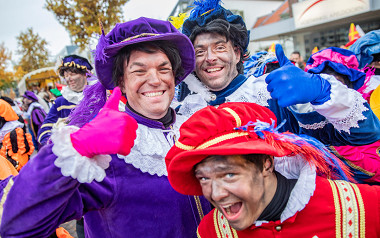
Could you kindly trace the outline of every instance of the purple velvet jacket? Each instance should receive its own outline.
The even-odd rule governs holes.
[[[53,164],[57,156],[52,151],[53,143],[42,148],[40,152],[23,168],[18,176],[4,180],[0,185],[3,189],[0,194],[2,211],[0,233],[0,237],[45,237],[53,233],[58,225],[67,221],[84,217],[86,237],[156,237],[179,237],[183,238],[196,237],[196,230],[201,218],[210,211],[210,204],[202,197],[186,196],[178,193],[171,187],[166,176],[161,177],[142,172],[113,154],[105,179],[101,182],[80,183],[76,180],[62,175],[60,169]],[[143,118],[128,111],[126,112],[131,115],[140,123],[152,128],[160,128],[164,129],[161,123]]]

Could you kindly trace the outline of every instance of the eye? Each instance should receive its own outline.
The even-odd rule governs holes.
[[[228,173],[224,176],[226,176],[226,178],[232,178],[236,175],[233,173]]]
[[[218,45],[216,48],[216,50],[221,51],[225,50],[226,47],[223,45]]]
[[[202,56],[203,55],[205,51],[203,50],[197,50],[195,53],[196,56]]]
[[[172,71],[172,69],[170,68],[161,68],[160,71],[164,73],[167,73]]]

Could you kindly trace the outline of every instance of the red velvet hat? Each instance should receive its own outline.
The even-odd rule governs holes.
[[[173,188],[180,193],[191,195],[202,195],[202,191],[199,183],[194,174],[194,166],[211,155],[265,154],[279,157],[298,154],[302,154],[302,158],[317,168],[317,172],[332,178],[349,179],[346,174],[348,169],[319,142],[312,138],[302,138],[291,133],[278,133],[276,126],[276,117],[270,110],[266,108],[253,103],[225,103],[217,107],[209,106],[197,112],[184,123],[180,129],[180,138],[169,151],[166,157],[166,164],[168,172],[168,178]]]

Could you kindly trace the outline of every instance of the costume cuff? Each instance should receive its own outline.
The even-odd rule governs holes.
[[[75,179],[76,179],[81,183],[89,183],[95,180],[99,182],[103,180],[106,175],[105,171],[109,166],[111,159],[111,155],[97,155],[92,158],[85,157],[79,154],[72,145],[70,134],[76,132],[80,128],[73,126],[68,126],[60,128],[54,129],[52,134],[51,139],[54,144],[52,150],[54,154],[59,157],[55,160],[54,164],[61,169],[61,173],[65,176],[70,176]]]
[[[363,112],[369,110],[365,105],[366,102],[359,92],[352,89],[347,88],[347,86],[338,81],[334,76],[322,74],[320,76],[327,80],[331,85],[331,92],[330,99],[321,105],[312,105],[313,108],[320,114],[327,118],[327,119],[334,127],[334,128],[340,132],[343,131],[350,133],[350,128],[357,127],[355,128],[359,128],[358,121],[366,119]]]

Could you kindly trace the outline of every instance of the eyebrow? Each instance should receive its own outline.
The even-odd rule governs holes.
[[[218,41],[211,44],[214,44],[226,43],[228,42],[224,40],[220,40]],[[195,45],[194,44],[194,48],[200,48],[204,46],[205,45],[199,44]]]
[[[139,62],[132,62],[134,63],[130,64],[129,68],[132,68],[134,66],[140,66],[142,67],[147,66],[143,63]],[[160,67],[167,65],[171,62],[168,61],[166,61],[162,62],[159,66]]]

